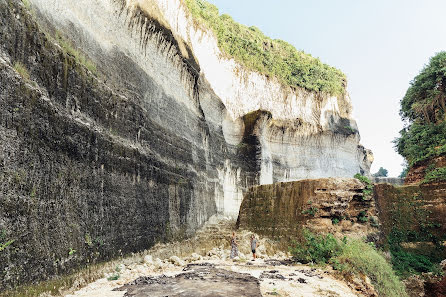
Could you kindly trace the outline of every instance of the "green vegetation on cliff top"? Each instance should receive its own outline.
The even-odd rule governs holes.
[[[250,69],[266,75],[278,78],[281,83],[294,87],[301,87],[311,91],[324,93],[334,95],[341,95],[345,94],[346,79],[345,75],[339,70],[322,63],[319,59],[315,58],[310,55],[298,50],[288,43],[284,41],[267,37],[256,27],[247,27],[236,22],[227,14],[220,15],[217,7],[203,0],[184,0],[187,7],[197,23],[205,26],[213,30],[218,40],[219,47],[222,52],[232,57],[241,64]]]
[[[408,124],[404,129],[400,131],[400,137],[395,140],[396,150],[407,160],[410,167],[419,162],[432,159],[438,156],[446,154],[446,116],[445,112],[446,108],[446,52],[440,52],[430,59],[429,63],[422,70],[413,80],[404,97],[401,101],[401,107],[400,114],[403,120],[407,120]],[[442,179],[443,174],[439,174],[435,179]]]

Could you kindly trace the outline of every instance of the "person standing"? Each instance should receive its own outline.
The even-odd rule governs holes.
[[[238,256],[238,245],[236,241],[236,237],[235,232],[233,232],[231,242],[231,249],[230,258],[233,259]]]
[[[251,249],[253,256],[253,260],[251,261],[255,261],[256,259],[256,249],[258,245],[257,240],[254,235],[253,233],[251,236]]]

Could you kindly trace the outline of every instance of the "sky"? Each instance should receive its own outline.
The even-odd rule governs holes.
[[[389,176],[397,176],[401,173],[404,160],[394,149],[392,142],[404,125],[399,115],[400,102],[413,79],[435,53],[446,49],[446,0],[273,0],[207,0],[219,7],[220,13],[228,13],[239,23],[260,28],[267,36],[284,40],[292,44],[298,49],[317,57],[323,62],[342,70],[347,76],[349,93],[353,103],[353,114],[358,123],[362,144],[373,151],[375,160],[372,166],[372,173],[376,172],[381,166],[389,170]]]

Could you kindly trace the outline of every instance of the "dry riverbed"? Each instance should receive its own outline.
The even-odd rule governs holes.
[[[339,296],[362,296],[348,284],[336,278],[334,272],[328,268],[315,268],[307,265],[295,264],[288,260],[289,256],[274,246],[274,242],[264,238],[260,238],[259,259],[251,262],[252,258],[249,254],[249,237],[251,233],[242,230],[238,235],[241,255],[234,260],[229,259],[230,250],[227,244],[234,221],[214,218],[195,237],[182,242],[158,245],[143,254],[125,259],[102,278],[67,296],[74,297],[112,297],[133,296],[137,297],[148,296],[154,297],[163,296],[179,296],[183,297],[202,296],[326,296],[334,297]],[[213,243],[214,247],[204,251]]]

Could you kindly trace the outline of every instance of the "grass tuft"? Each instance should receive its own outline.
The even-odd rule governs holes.
[[[278,78],[283,84],[295,87],[301,87],[311,91],[335,95],[341,95],[345,94],[346,77],[340,70],[325,64],[305,52],[296,50],[292,45],[284,41],[267,37],[257,28],[253,26],[249,27],[237,23],[227,14],[220,15],[217,7],[203,0],[184,0],[189,11],[198,25],[202,25],[213,30],[217,38],[219,47],[223,53],[234,59],[241,64],[250,69],[266,75]]]
[[[27,69],[24,64],[20,63],[22,62],[17,61],[16,63],[15,61],[13,68],[18,72],[21,77],[27,80],[31,79],[30,78],[30,75]]]
[[[69,55],[73,56],[76,60],[78,62],[84,66],[91,72],[96,75],[97,75],[97,70],[96,65],[81,52],[74,47],[71,42],[64,37],[61,32],[56,32],[56,36],[55,40],[63,50],[63,51]]]
[[[368,276],[371,280],[376,290],[380,296],[394,297],[407,296],[404,286],[392,268],[392,267],[378,251],[371,245],[359,240],[351,240],[344,247],[341,255],[337,257],[338,261],[343,264],[343,272],[362,273]]]

